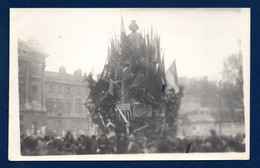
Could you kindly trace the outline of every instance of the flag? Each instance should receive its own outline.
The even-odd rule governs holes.
[[[120,105],[116,105],[116,107],[120,115],[124,121],[125,123],[129,123],[129,122],[123,112],[120,107]]]
[[[117,104],[116,107],[117,108],[120,120],[122,120],[122,119],[127,123],[131,121],[133,116],[133,113],[131,109],[131,105],[128,103],[126,104]]]
[[[172,88],[175,90],[175,93],[178,93],[179,91],[178,81],[177,76],[176,61],[174,60],[172,64],[169,68],[167,72],[166,73],[167,89],[168,90]]]

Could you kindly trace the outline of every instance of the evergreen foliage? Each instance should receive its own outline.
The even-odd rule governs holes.
[[[93,74],[89,74],[86,79],[90,91],[88,107],[92,115],[92,120],[97,123],[102,127],[104,127],[108,119],[117,125],[125,126],[119,122],[118,122],[115,110],[116,104],[125,103],[135,104],[136,103],[143,105],[145,107],[152,107],[152,115],[134,119],[129,127],[135,129],[143,125],[148,124],[147,133],[160,135],[164,132],[170,131],[171,133],[175,134],[177,129],[177,121],[178,113],[183,95],[183,87],[180,87],[180,90],[176,95],[173,88],[166,93],[165,88],[167,87],[166,83],[164,61],[164,57],[160,48],[160,38],[158,34],[154,33],[151,27],[151,31],[142,35],[134,31],[126,37],[125,32],[121,32],[121,39],[114,38],[110,40],[110,45],[108,48],[108,56],[102,73],[98,81],[93,80]]]

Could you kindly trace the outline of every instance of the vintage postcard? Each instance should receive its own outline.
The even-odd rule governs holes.
[[[60,8],[11,8],[10,13],[10,65],[9,114],[9,145],[8,149],[10,161],[38,161],[42,160],[71,161],[81,160],[85,161],[98,160],[249,160],[250,120],[250,8],[107,8],[92,9]]]

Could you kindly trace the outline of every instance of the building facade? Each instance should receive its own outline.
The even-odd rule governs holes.
[[[46,125],[46,114],[47,114],[45,106],[44,87],[44,80],[45,60],[48,55],[44,52],[37,46],[35,46],[29,43],[25,43],[23,40],[18,40],[18,55],[19,77],[19,97],[20,119],[20,132],[35,135],[38,133],[38,130],[42,130]]]
[[[66,73],[65,67],[60,67],[58,73],[54,72],[45,72],[45,88],[46,86],[45,92],[46,98],[45,103],[46,101],[47,117],[47,129],[52,130],[57,133],[56,134],[60,135],[64,135],[65,131],[71,131],[74,135],[79,134],[91,134],[92,130],[91,130],[93,126],[91,122],[91,117],[87,108],[83,104],[85,96],[88,95],[88,91],[87,87],[83,82],[84,78],[82,74],[81,70],[75,70],[74,74],[70,74]]]
[[[86,84],[83,83],[84,78],[80,69],[71,74],[66,73],[65,67],[60,67],[59,72],[51,72],[45,71],[45,60],[48,55],[40,47],[33,45],[29,42],[18,40],[19,86],[19,97],[20,119],[20,132],[21,134],[25,133],[29,135],[37,135],[49,133],[54,133],[59,136],[64,135],[66,131],[71,131],[75,136],[81,134],[90,135],[94,135],[95,127],[91,121],[91,117],[86,107],[84,107],[83,102],[86,95],[88,95],[88,90]]]

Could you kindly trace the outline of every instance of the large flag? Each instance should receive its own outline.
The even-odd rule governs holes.
[[[169,68],[167,72],[166,73],[167,89],[168,90],[172,88],[176,91],[174,92],[177,93],[179,92],[178,80],[177,76],[176,61],[174,60],[172,64]]]
[[[125,123],[129,123],[130,120],[131,122],[133,115],[133,113],[131,109],[131,106],[132,105],[128,104],[124,103],[126,104],[117,104],[116,106],[118,114],[118,117],[119,121],[125,120],[124,121]]]

